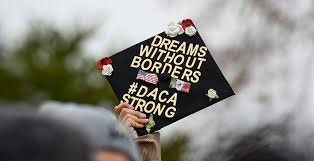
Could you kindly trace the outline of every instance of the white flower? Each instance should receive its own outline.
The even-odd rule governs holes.
[[[184,30],[181,25],[177,23],[178,24],[175,24],[176,27],[180,29],[180,32],[179,30],[178,35],[180,35],[184,33]]]
[[[103,65],[103,67],[102,74],[106,76],[111,76],[113,71],[113,68],[111,64],[106,64],[108,65]]]
[[[218,96],[216,91],[213,89],[209,89],[207,94],[206,94],[210,99],[219,98],[219,96]]]
[[[187,36],[192,36],[196,34],[197,31],[195,27],[193,26],[189,26],[185,28],[185,34],[189,35]]]
[[[168,24],[168,27],[166,31],[165,32],[167,35],[168,36],[172,38],[178,36],[176,35],[180,35],[184,33],[184,31],[181,25],[177,23],[173,22],[172,22]]]

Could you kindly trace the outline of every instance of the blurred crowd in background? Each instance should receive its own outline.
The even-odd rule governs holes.
[[[251,160],[249,155],[256,152],[264,157],[274,153],[283,153],[291,158],[298,157],[309,160],[314,160],[314,120],[314,57],[314,0],[288,0],[284,1],[258,0],[208,0],[190,1],[186,0],[158,1],[103,1],[69,0],[65,1],[39,0],[20,1],[16,0],[0,0],[0,107],[21,108],[33,111],[40,107],[49,105],[59,107],[91,105],[111,110],[118,102],[109,84],[96,68],[96,60],[102,56],[109,56],[165,30],[168,22],[185,18],[192,18],[216,62],[235,91],[236,95],[179,121],[161,130],[162,156],[164,161],[184,161],[243,160]]]

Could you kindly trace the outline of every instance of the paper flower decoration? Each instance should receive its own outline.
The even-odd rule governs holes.
[[[197,31],[195,27],[194,26],[190,26],[185,29],[185,34],[187,34],[189,36],[194,36],[195,35]]]
[[[109,65],[103,65],[103,67],[102,74],[107,76],[111,76],[113,71],[113,68],[111,64],[107,64]]]
[[[111,76],[113,71],[112,62],[111,58],[107,57],[105,57],[101,59],[97,62],[97,67],[100,71],[101,69],[102,74],[106,76]]]
[[[213,100],[211,99],[219,98],[219,97],[217,93],[214,89],[209,89],[207,94],[205,95],[209,97],[209,101]]]
[[[196,34],[197,30],[192,20],[190,19],[187,19],[183,20],[181,24],[183,29],[185,30],[185,34],[189,36],[194,36]]]
[[[172,38],[178,36],[176,35],[180,35],[184,33],[184,31],[182,27],[179,23],[172,22],[168,24],[168,28],[167,29],[165,32],[167,35],[168,36]]]
[[[183,22],[177,22],[179,23],[172,22],[168,24],[168,27],[165,32],[169,37],[173,38],[184,33],[189,36],[194,36],[196,34],[197,30],[192,20],[190,19],[185,19],[181,21]]]
[[[195,26],[192,20],[190,19],[184,19],[183,21],[182,19],[181,25],[184,30],[188,27],[191,26],[195,27]]]
[[[148,124],[145,125],[146,129],[147,132],[150,133],[151,129],[152,128],[156,125],[154,120],[153,119],[153,114],[150,114],[149,120]]]

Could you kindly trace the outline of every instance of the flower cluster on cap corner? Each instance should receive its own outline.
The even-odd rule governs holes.
[[[194,36],[196,34],[197,30],[192,20],[190,19],[185,19],[180,22],[171,22],[169,23],[167,28],[165,32],[167,35],[168,36],[172,38],[178,36],[176,35],[180,35],[184,33],[189,36]]]
[[[111,58],[107,57],[103,57],[105,58],[101,58],[98,62],[97,60],[97,67],[100,71],[101,69],[102,75],[108,76],[111,76],[113,71],[112,62]]]

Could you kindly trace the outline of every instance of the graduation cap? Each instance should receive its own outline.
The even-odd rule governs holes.
[[[193,113],[205,108],[235,94],[218,67],[197,30],[192,20],[186,19],[178,23],[170,23],[165,31],[111,56],[103,58],[97,62],[98,69],[105,75],[118,99],[124,102],[127,102],[133,106],[135,110],[145,113],[149,118],[149,122],[143,129],[137,129],[138,135],[142,135],[153,132],[160,129]]]

